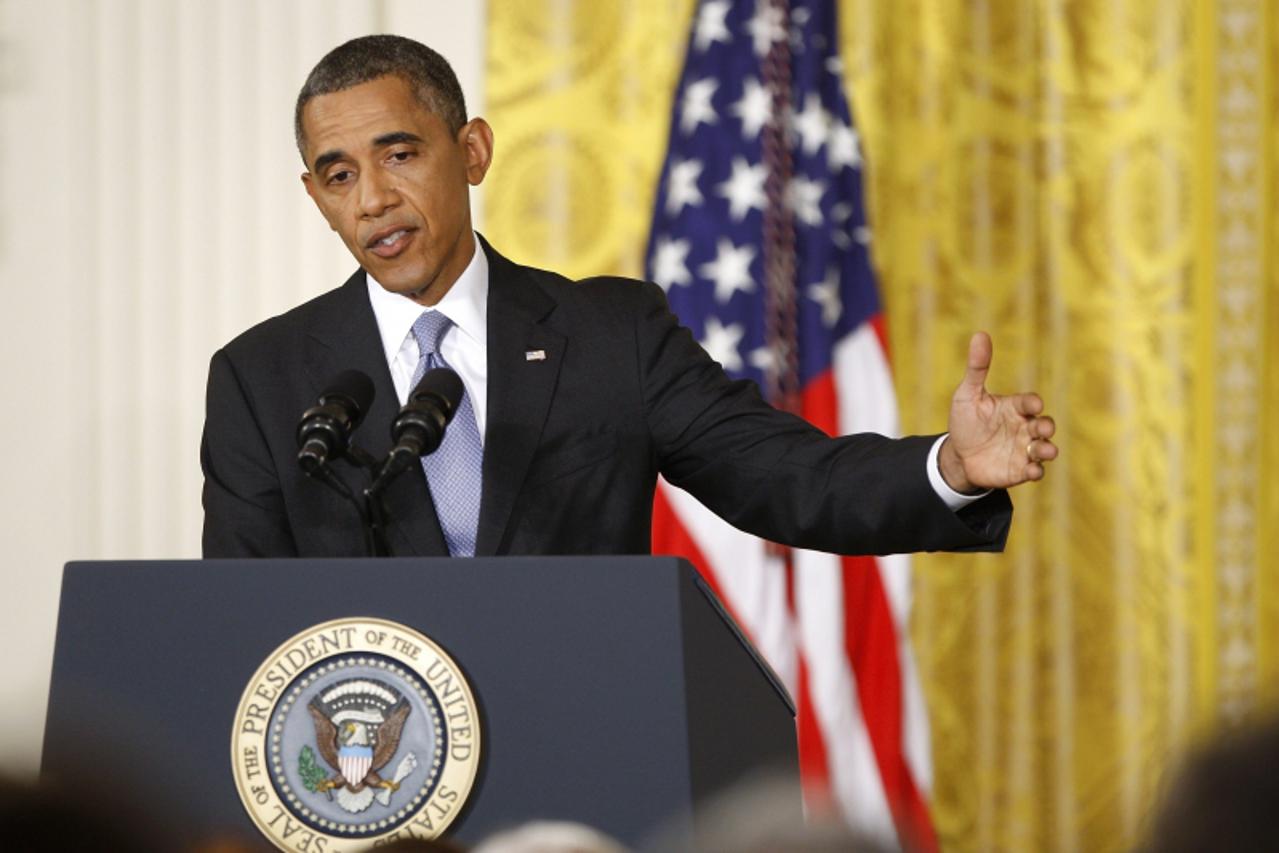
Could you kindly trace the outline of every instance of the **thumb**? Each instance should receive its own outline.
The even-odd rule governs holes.
[[[966,374],[962,384],[974,391],[983,390],[992,359],[993,345],[990,336],[985,332],[977,332],[970,338]]]

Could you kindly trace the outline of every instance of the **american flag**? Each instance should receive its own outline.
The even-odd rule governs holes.
[[[647,255],[647,276],[663,287],[676,314],[731,376],[755,379],[775,403],[797,412],[832,435],[868,431],[897,435],[898,423],[880,304],[868,257],[869,235],[862,200],[862,155],[843,87],[834,0],[701,0],[697,7],[684,70],[679,83]],[[937,848],[927,803],[932,774],[927,720],[909,644],[910,569],[907,557],[847,557],[778,548],[730,527],[686,493],[661,482],[655,506],[654,551],[684,555],[694,562],[786,682],[797,700],[801,774],[809,811],[835,811],[861,833],[917,849]]]

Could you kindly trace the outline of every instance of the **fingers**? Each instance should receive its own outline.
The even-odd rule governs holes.
[[[1049,439],[1055,434],[1055,422],[1050,416],[1040,416],[1032,419],[1028,425],[1028,431],[1030,440],[1026,447],[1026,454],[1032,466],[1039,468],[1039,474],[1031,479],[1040,479],[1043,475],[1043,468],[1038,463],[1051,461],[1057,457],[1059,450]],[[1042,408],[1042,402],[1035,397],[1038,406]]]
[[[1032,392],[1010,396],[1010,401],[1018,415],[1033,417],[1039,414],[1043,409],[1043,400],[1036,394]]]
[[[990,336],[984,332],[976,332],[970,340],[967,363],[967,369],[963,384],[975,390],[983,389],[992,359],[993,345]]]
[[[1031,465],[1054,460],[1060,451],[1051,441],[1042,438],[1033,440],[1027,445],[1026,453]],[[1042,465],[1041,470],[1040,477],[1042,477]]]

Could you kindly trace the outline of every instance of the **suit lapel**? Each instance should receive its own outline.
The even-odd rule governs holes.
[[[483,242],[490,268],[488,307],[488,402],[482,482],[483,489],[476,549],[477,557],[498,554],[517,497],[538,445],[557,381],[565,347],[565,337],[542,322],[554,309],[555,301],[523,270],[501,256]],[[527,354],[541,350],[545,357],[530,360]]]
[[[356,369],[368,374],[375,386],[374,401],[364,421],[354,434],[354,442],[379,460],[385,457],[391,446],[390,425],[399,410],[399,403],[386,361],[376,320],[369,302],[365,274],[360,269],[339,290],[336,297],[315,319],[310,328],[304,354],[305,369],[318,396],[324,385],[342,370]],[[411,470],[400,475],[384,493],[389,518],[388,533],[392,554],[401,555],[441,556],[448,552],[424,476]],[[333,467],[358,496],[368,482],[368,475],[340,462]]]

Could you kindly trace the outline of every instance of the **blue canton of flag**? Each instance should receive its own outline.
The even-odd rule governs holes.
[[[763,216],[767,168],[763,160],[762,130],[771,117],[773,100],[762,78],[763,61],[774,41],[789,37],[792,56],[792,114],[783,118],[792,154],[793,174],[784,194],[794,219],[800,379],[801,386],[831,367],[831,345],[881,310],[866,250],[869,237],[862,201],[861,149],[842,87],[842,66],[834,39],[834,6],[829,2],[792,2],[790,27],[771,4],[714,0],[699,5],[686,66],[676,94],[668,157],[661,176],[647,256],[647,277],[664,287],[673,310],[732,376],[761,382],[771,354],[765,340],[763,276]]]

